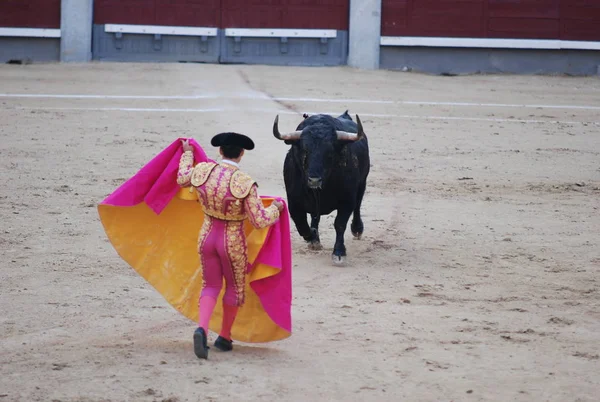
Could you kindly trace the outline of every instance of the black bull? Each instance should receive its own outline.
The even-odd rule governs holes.
[[[283,172],[290,214],[298,232],[310,245],[314,249],[321,249],[318,227],[321,215],[327,215],[337,209],[337,215],[334,223],[336,238],[332,257],[334,264],[343,263],[346,256],[346,248],[344,242],[344,234],[350,217],[352,214],[351,232],[355,238],[360,239],[364,229],[361,217],[361,205],[366,188],[370,165],[368,141],[358,114],[355,123],[347,112],[336,118],[322,114],[310,116],[304,115],[305,119],[297,127],[295,132],[283,134],[279,132],[277,115],[273,127],[273,133],[276,138],[292,145],[285,159]],[[307,214],[311,214],[311,226],[307,222]]]

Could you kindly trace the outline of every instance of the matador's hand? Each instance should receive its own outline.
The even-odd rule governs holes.
[[[275,200],[271,203],[274,205],[275,205],[280,212],[283,210],[283,206],[284,207],[282,202],[277,200]]]
[[[183,151],[185,152],[188,151],[193,151],[193,147],[189,144],[189,139],[184,139],[186,140],[182,140]]]

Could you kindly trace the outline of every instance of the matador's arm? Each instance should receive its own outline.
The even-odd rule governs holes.
[[[252,225],[258,229],[262,229],[275,223],[279,219],[280,213],[276,205],[270,205],[269,207],[265,208],[261,200],[258,195],[256,185],[252,185],[249,195],[244,199],[245,209]]]
[[[182,187],[186,187],[190,185],[190,182],[193,170],[193,166],[194,158],[193,151],[188,150],[183,153],[180,159],[179,168],[177,177],[177,181],[178,185]]]

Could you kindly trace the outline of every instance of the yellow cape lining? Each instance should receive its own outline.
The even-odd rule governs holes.
[[[198,300],[202,285],[202,268],[197,249],[197,238],[204,219],[204,215],[196,197],[195,191],[185,188],[180,190],[178,196],[173,198],[160,215],[156,215],[145,203],[130,207],[120,207],[100,204],[98,208],[99,216],[109,240],[122,259],[126,262],[164,297],[167,302],[190,320],[198,321]],[[232,330],[232,339],[243,342],[254,343],[270,342],[288,338],[291,334],[273,322],[263,308],[260,299],[250,286],[251,282],[277,274],[279,269],[263,264],[257,264],[247,278],[246,285],[246,303],[240,308]],[[269,228],[255,229],[246,219],[245,224],[248,246],[248,261],[253,263],[266,239]],[[222,290],[210,323],[209,329],[217,333],[221,330],[222,310]],[[265,198],[262,203],[267,207],[274,200]]]

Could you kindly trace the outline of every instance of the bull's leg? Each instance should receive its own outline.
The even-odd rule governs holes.
[[[311,214],[311,226],[310,224],[312,235],[313,233],[313,238],[310,242],[309,248],[315,250],[321,250],[322,246],[320,242],[319,231],[319,229],[320,215],[316,214]]]
[[[353,219],[351,225],[351,231],[353,235],[356,239],[360,239],[364,231],[364,227],[363,222],[361,218],[361,206],[363,198],[366,188],[366,181],[361,183],[358,190],[357,197],[357,202],[353,214]]]
[[[303,237],[305,241],[309,242],[309,243],[315,240],[315,236],[308,224],[306,212],[290,204],[289,209],[290,215],[295,224],[297,230],[299,234]]]
[[[333,263],[337,265],[341,265],[345,263],[346,257],[346,250],[344,242],[344,236],[350,216],[353,210],[351,206],[349,207],[343,207],[339,209],[334,223],[334,227],[336,231],[336,241],[334,247],[332,258]]]

